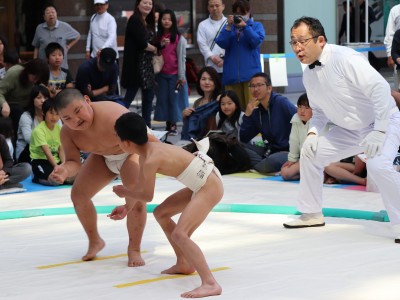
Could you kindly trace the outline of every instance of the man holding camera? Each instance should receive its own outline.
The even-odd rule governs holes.
[[[221,48],[225,49],[225,54],[223,66],[222,83],[226,90],[231,90],[235,91],[241,101],[242,109],[245,109],[250,99],[250,92],[248,86],[252,75],[261,71],[260,50],[260,46],[264,39],[265,33],[263,25],[258,22],[254,22],[250,13],[250,3],[246,0],[236,0],[232,6],[232,10],[235,15],[229,15],[227,19],[227,24],[218,36],[216,42]]]

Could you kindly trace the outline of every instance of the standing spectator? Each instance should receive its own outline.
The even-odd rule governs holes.
[[[264,73],[257,73],[252,76],[249,86],[252,94],[252,99],[247,106],[240,129],[240,141],[246,144],[246,149],[249,154],[252,164],[253,169],[261,173],[270,173],[280,171],[283,164],[288,160],[289,142],[289,137],[291,129],[291,119],[296,112],[296,108],[286,97],[272,92],[272,87],[270,79],[268,75]],[[248,143],[254,138],[261,133],[263,143],[262,147]]]
[[[43,116],[42,105],[50,96],[48,88],[45,85],[41,84],[39,85],[34,85],[31,90],[30,95],[30,101],[26,110],[21,116],[19,123],[17,134],[16,149],[16,161],[21,162],[30,162],[29,146],[32,130],[39,125],[40,122],[43,121]]]
[[[129,108],[131,103],[134,99],[138,90],[142,89],[142,116],[145,120],[147,125],[151,128],[151,119],[152,105],[154,97],[155,80],[155,76],[152,63],[152,56],[158,52],[157,47],[152,44],[155,32],[155,18],[153,2],[146,0],[137,0],[135,6],[133,15],[129,18],[126,29],[125,36],[124,56],[121,80],[121,85],[127,90],[123,101],[125,106]]]
[[[227,18],[223,14],[225,7],[224,0],[208,0],[208,10],[210,14],[208,18],[204,20],[198,25],[197,36],[197,41],[200,51],[204,58],[205,65],[214,67],[222,77],[223,65],[223,59],[226,51],[216,44],[216,39],[226,23]]]
[[[386,53],[388,58],[387,60],[387,64],[390,69],[393,69],[395,64],[392,58],[391,54],[391,50],[393,39],[394,34],[396,30],[400,29],[400,4],[393,6],[390,11],[389,14],[386,27],[386,31],[385,35],[384,42],[386,49]],[[398,82],[395,86],[396,90],[398,89]],[[395,76],[395,84],[397,80],[397,76]]]
[[[175,13],[169,9],[162,11],[159,17],[157,37],[157,42],[160,43],[161,49],[160,51],[164,60],[164,64],[160,74],[157,75],[157,100],[155,109],[154,120],[161,121],[166,121],[166,130],[171,135],[178,135],[176,123],[182,121],[182,110],[186,107],[179,102],[188,103],[188,95],[187,84],[185,74],[185,69],[186,47],[187,43],[185,38],[179,34],[177,24]],[[186,96],[186,101],[179,100]]]
[[[50,42],[46,47],[45,51],[47,59],[49,66],[49,79],[48,86],[51,97],[56,97],[57,93],[66,88],[70,88],[74,87],[73,79],[70,71],[61,67],[63,63],[64,59],[64,51],[63,47],[59,44],[54,42]]]
[[[96,57],[86,61],[79,66],[76,78],[76,88],[81,91],[81,93],[90,97],[92,101],[98,101],[111,100],[115,99],[116,95],[118,76],[118,66],[116,63],[116,52],[111,48],[105,48],[98,52],[97,53]]]
[[[13,122],[13,128],[15,134],[18,129],[19,118],[26,109],[29,104],[29,96],[33,85],[42,83],[47,86],[49,77],[49,69],[47,63],[40,59],[33,59],[24,64],[18,64],[10,68],[7,72],[5,77],[0,82],[0,100],[1,114],[4,118],[10,116]]]
[[[365,15],[366,4],[364,0],[361,0],[360,3],[360,30],[360,42],[370,43],[370,40],[372,32],[370,24],[376,21],[375,13],[374,12],[371,6],[368,6],[368,40],[365,39],[366,28],[366,24]]]
[[[352,2],[350,0],[349,5],[349,15],[350,13],[349,20],[349,33],[350,31],[349,37],[349,41],[350,43],[355,42],[355,20],[354,7]],[[347,1],[343,1],[342,4],[344,12],[342,19],[338,37],[338,41],[340,45],[341,43],[341,37],[345,34],[347,39],[347,13],[348,15],[347,8]],[[346,42],[347,44],[347,40],[346,38]]]
[[[250,14],[250,5],[248,0],[236,0],[232,6],[232,10],[235,16],[231,15],[228,16],[227,24],[218,36],[216,42],[221,48],[225,49],[225,54],[223,68],[222,83],[226,90],[234,90],[241,101],[242,108],[245,109],[250,100],[250,93],[248,85],[252,75],[261,71],[260,46],[264,39],[265,33],[263,25],[258,22],[254,22]]]
[[[117,26],[115,18],[110,14],[108,12],[109,5],[108,0],[94,0],[94,5],[96,13],[91,16],[90,22],[90,26],[87,38],[86,47],[86,59],[95,58],[97,54],[97,52],[104,48],[112,48],[117,54],[117,59],[118,59],[117,36]]]
[[[43,17],[45,21],[37,26],[34,38],[32,42],[32,46],[34,47],[34,58],[46,59],[45,50],[46,46],[51,42],[56,42],[60,44],[64,49],[64,60],[62,66],[63,68],[68,69],[68,60],[67,55],[70,49],[78,42],[80,38],[80,34],[66,22],[59,21],[57,18],[57,11],[55,6],[51,4],[47,4],[44,9],[44,13]]]
[[[4,36],[0,35],[0,81],[3,77],[4,78],[6,71],[4,60],[5,60],[5,56],[7,52],[8,49],[6,40]]]
[[[291,45],[296,56],[301,63],[309,64],[309,68],[304,68],[303,81],[313,112],[307,137],[303,144],[300,157],[300,170],[301,174],[297,208],[302,213],[301,217],[284,224],[285,228],[296,228],[324,226],[325,222],[322,212],[323,195],[323,168],[333,162],[364,152],[367,157],[367,166],[368,174],[378,187],[395,234],[395,242],[400,243],[400,175],[392,166],[400,144],[400,113],[392,96],[389,84],[369,63],[363,55],[350,48],[327,43],[324,29],[319,20],[311,17],[303,17],[295,21],[291,29]],[[322,130],[329,121],[329,131],[321,136]]]
[[[0,134],[0,190],[11,188],[22,188],[23,186],[20,182],[30,176],[31,172],[31,167],[29,163],[23,163],[15,164],[11,155],[9,149],[7,142],[4,136]]]
[[[53,99],[49,99],[44,102],[42,107],[43,115],[43,120],[32,132],[30,144],[29,148],[30,152],[33,175],[32,182],[47,185],[58,185],[53,182],[49,182],[48,178],[55,166],[65,161],[63,149],[60,136],[61,131],[61,127],[58,123],[60,119],[55,108]]]

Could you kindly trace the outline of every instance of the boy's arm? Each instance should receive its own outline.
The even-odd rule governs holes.
[[[65,162],[60,165],[55,166],[53,172],[50,174],[49,179],[51,181],[62,184],[65,180],[67,178],[76,176],[81,166],[80,157],[80,151],[75,144],[72,139],[72,138],[65,128],[63,127],[61,131],[61,141],[65,157]]]
[[[57,163],[53,155],[52,154],[50,149],[48,145],[42,145],[41,147],[47,159],[54,168],[57,164]]]
[[[59,147],[59,150],[58,154],[59,152],[59,156],[62,164],[63,163],[65,162],[65,154],[62,146]]]

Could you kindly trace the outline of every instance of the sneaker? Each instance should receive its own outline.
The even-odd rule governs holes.
[[[320,213],[303,213],[298,219],[285,223],[282,225],[286,228],[292,229],[296,228],[317,227],[324,226],[325,224],[323,215]]]

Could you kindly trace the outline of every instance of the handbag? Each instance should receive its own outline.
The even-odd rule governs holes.
[[[164,60],[162,55],[154,55],[152,59],[153,68],[154,70],[154,74],[159,74],[162,69],[164,64]]]

